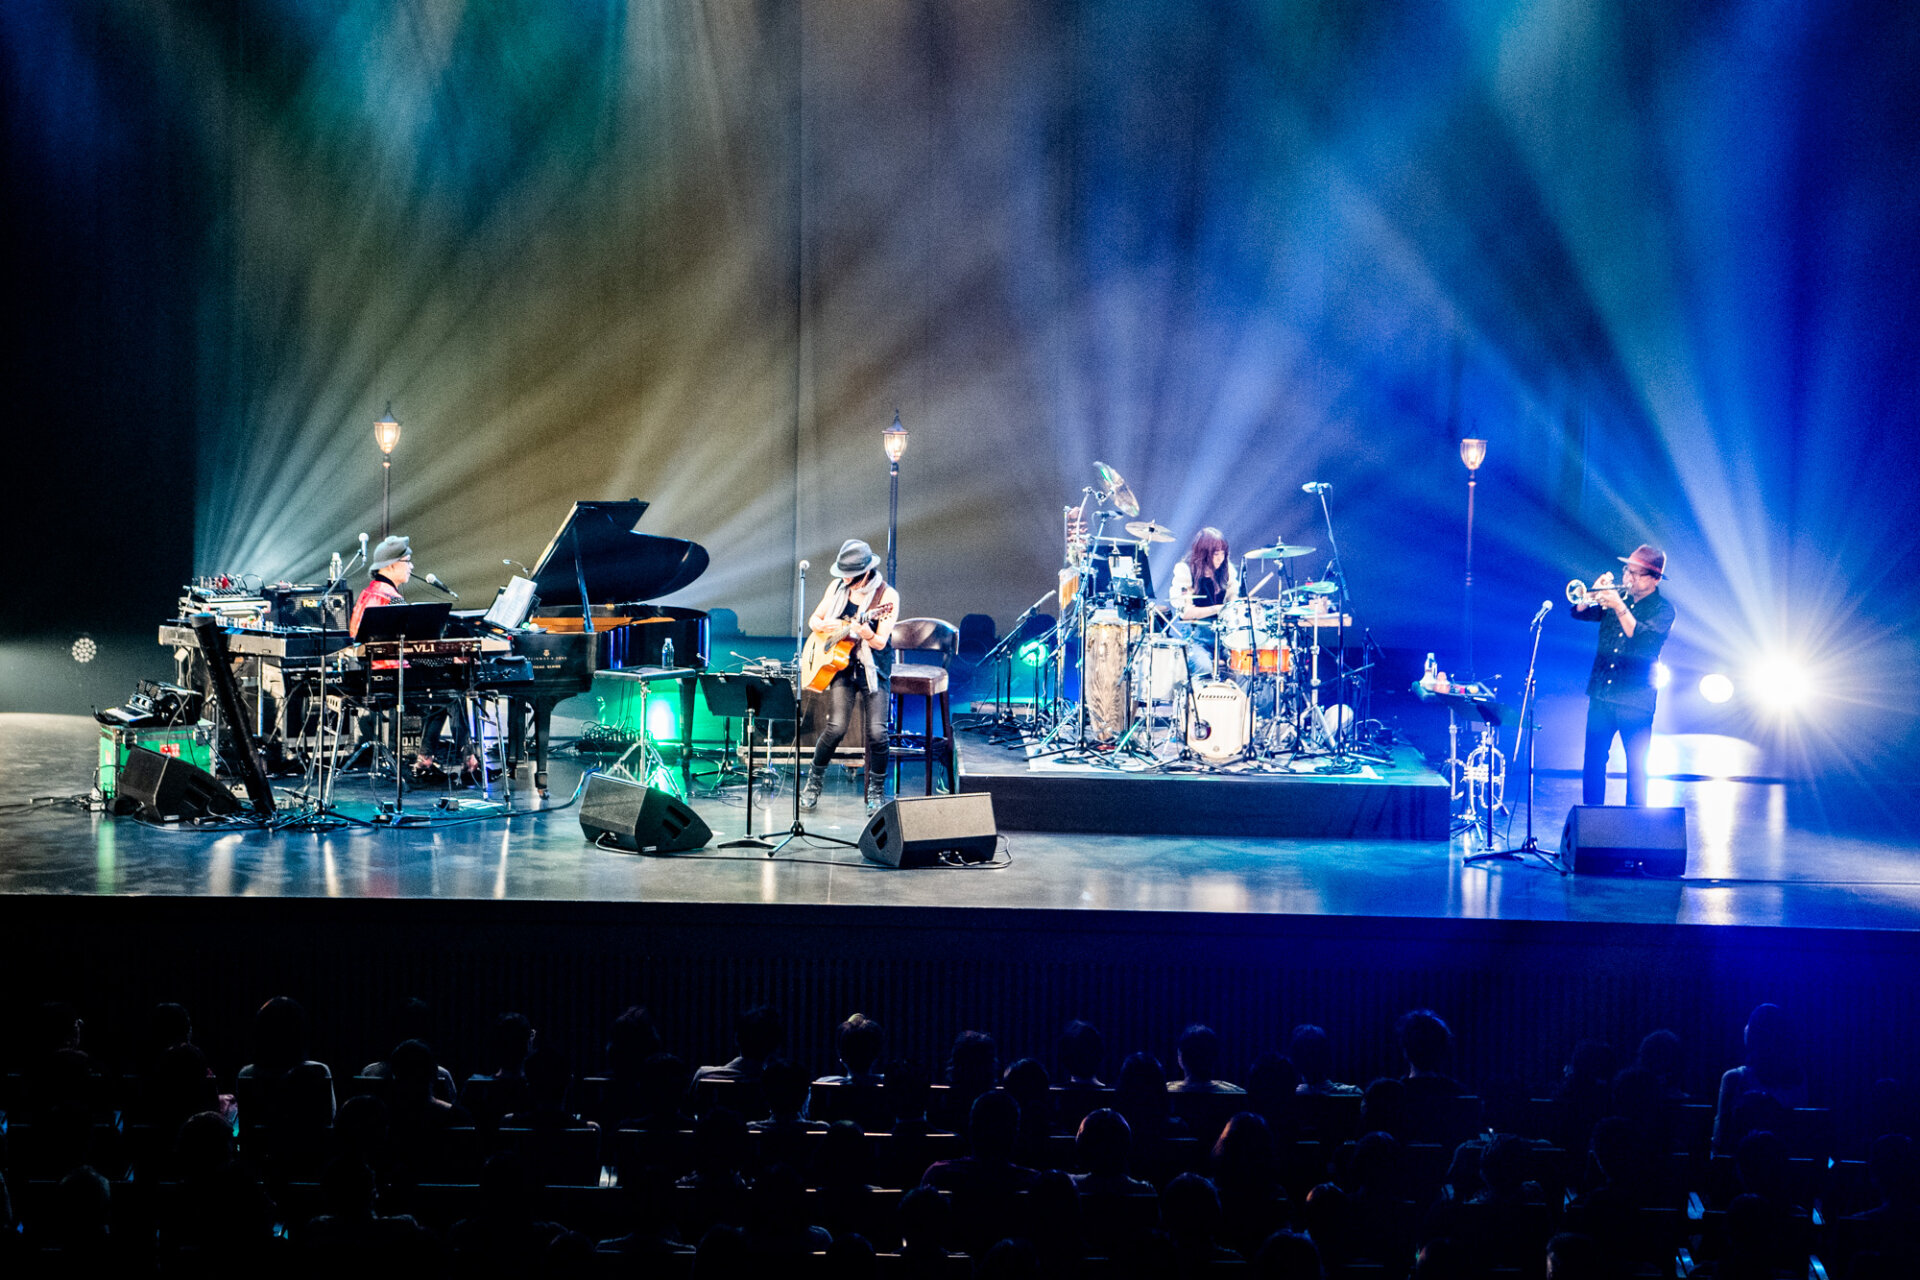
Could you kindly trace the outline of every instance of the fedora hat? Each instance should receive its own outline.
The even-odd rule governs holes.
[[[881,559],[865,540],[849,539],[841,547],[831,572],[833,576],[845,579],[857,578],[880,565]]]
[[[1640,544],[1629,557],[1618,557],[1621,563],[1648,573],[1657,578],[1664,580],[1665,575],[1666,557],[1664,551],[1647,544]]]

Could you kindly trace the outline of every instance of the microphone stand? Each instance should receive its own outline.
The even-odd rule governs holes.
[[[323,811],[331,807],[333,781],[337,763],[327,745],[327,666],[330,655],[328,645],[329,629],[327,603],[337,588],[344,583],[348,573],[359,563],[363,553],[357,550],[329,582],[322,594],[319,665],[319,721],[318,808]],[[336,751],[339,737],[339,725],[336,719],[334,734],[334,746]]]
[[[1531,625],[1532,644],[1521,709],[1519,732],[1526,736],[1528,765],[1527,830],[1523,844],[1514,850],[1488,850],[1464,859],[1463,866],[1489,860],[1523,862],[1523,855],[1530,855],[1565,878],[1570,872],[1557,855],[1541,849],[1534,833],[1533,823],[1535,799],[1535,751],[1538,727],[1534,720],[1536,709],[1536,674],[1538,650],[1548,609],[1543,608]],[[1491,809],[1489,815],[1489,831],[1491,827]]]
[[[961,727],[965,731],[986,732],[1003,728],[1019,728],[1009,706],[1013,690],[1013,644],[1021,635],[1024,625],[1056,591],[1049,590],[1013,621],[1007,634],[980,658],[980,665],[994,663],[995,675],[994,696],[996,704],[995,715],[983,719],[975,713],[965,717],[975,722]],[[1006,671],[1006,697],[1001,696],[1000,669],[1003,659]]]
[[[803,822],[800,805],[802,758],[800,739],[800,657],[804,646],[806,629],[803,616],[799,629],[792,679],[794,692],[793,753],[792,822],[786,835],[765,848],[767,859],[773,859],[794,841],[802,838],[850,848],[859,848],[859,842],[808,831]],[[806,561],[802,561],[800,568],[800,607],[804,610]],[[749,764],[749,780],[748,825],[752,826],[751,777],[751,758]],[[750,836],[747,840],[730,842],[734,845],[756,845],[764,843]],[[861,660],[871,662],[871,650]],[[883,696],[877,693],[867,696]]]

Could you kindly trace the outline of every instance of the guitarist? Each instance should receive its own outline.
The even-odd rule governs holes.
[[[888,760],[888,732],[892,654],[887,644],[899,609],[899,595],[879,573],[881,559],[864,540],[850,539],[842,545],[831,573],[835,580],[808,622],[816,640],[825,640],[844,629],[854,642],[849,661],[826,688],[824,697],[826,721],[818,733],[812,766],[801,793],[801,808],[814,809],[821,793],[826,769],[850,722],[856,699],[862,703],[865,717],[866,800],[868,812],[876,811],[884,801]]]

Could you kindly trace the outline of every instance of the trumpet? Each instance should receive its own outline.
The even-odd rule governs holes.
[[[1604,574],[1590,586],[1581,579],[1570,579],[1566,585],[1565,597],[1574,608],[1586,608],[1598,605],[1597,594],[1605,592],[1618,593],[1622,587],[1612,581],[1612,573]]]

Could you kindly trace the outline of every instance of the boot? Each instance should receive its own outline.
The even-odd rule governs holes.
[[[886,743],[882,742],[877,744],[869,743],[866,753],[865,783],[866,811],[870,814],[877,811],[885,803],[888,765],[888,751]]]
[[[815,809],[823,789],[825,778],[825,769],[815,764],[810,770],[800,793],[799,801],[801,809],[810,811]]]

